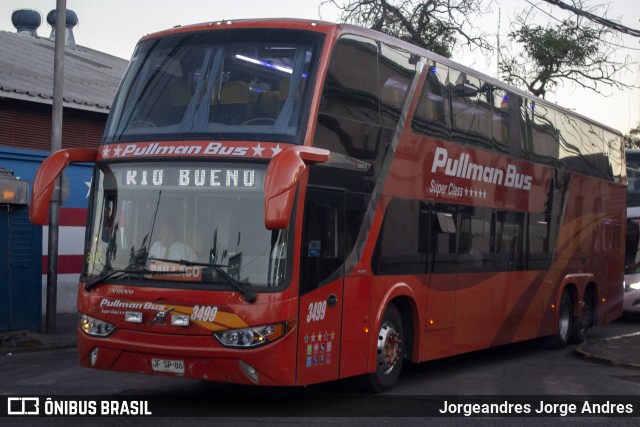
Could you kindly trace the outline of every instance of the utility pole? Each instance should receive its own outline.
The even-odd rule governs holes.
[[[55,40],[52,121],[51,154],[61,149],[62,141],[63,101],[64,67],[66,13],[66,0],[57,0],[56,7]],[[61,198],[62,180],[61,174],[56,181],[56,189],[53,194],[50,204],[49,215],[48,252],[46,320],[46,333],[56,333],[57,298],[57,284],[59,225],[59,207]]]

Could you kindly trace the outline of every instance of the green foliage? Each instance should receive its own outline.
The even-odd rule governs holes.
[[[530,26],[526,25],[511,33],[510,37],[515,38],[517,42],[522,44],[526,52],[539,67],[548,67],[557,69],[564,65],[585,65],[589,58],[597,53],[599,48],[598,32],[591,28],[581,27],[570,21],[563,21],[559,26],[553,27]]]
[[[625,148],[630,149],[640,149],[640,122],[636,127],[630,130],[629,134],[625,135],[624,138]]]
[[[489,50],[490,46],[487,42],[485,37],[473,24],[484,12],[482,6],[483,0],[431,0],[427,1],[411,0],[326,0],[322,3],[331,3],[343,12],[340,19],[344,22],[376,30],[424,48],[446,57],[451,57],[454,47],[460,43]]]
[[[613,86],[619,88],[628,87],[618,79],[619,72],[631,65],[628,58],[621,62],[615,59],[614,41],[620,36],[606,26],[599,25],[579,15],[574,15],[562,21],[551,21],[545,26],[531,24],[532,16],[531,12],[516,18],[513,31],[509,32],[509,39],[521,48],[515,52],[501,52],[501,59],[499,67],[502,78],[514,85],[526,89],[537,96],[544,97],[548,91],[552,92],[556,87],[565,82],[572,82],[578,86],[600,93],[603,86]],[[585,3],[576,0],[575,5],[583,7]]]

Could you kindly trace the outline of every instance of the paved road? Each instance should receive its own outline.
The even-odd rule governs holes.
[[[256,419],[242,416],[258,416],[263,409],[265,416],[290,415],[285,418],[272,418],[273,422],[291,424],[312,424],[321,421],[343,424],[343,418],[317,418],[324,416],[340,416],[372,414],[386,416],[404,415],[402,410],[420,412],[420,405],[433,404],[440,405],[447,396],[465,396],[475,402],[483,396],[510,398],[526,395],[533,399],[554,396],[601,396],[613,399],[628,395],[637,401],[640,412],[640,370],[598,363],[575,354],[575,347],[554,351],[541,349],[538,342],[532,341],[411,366],[404,373],[397,387],[384,397],[363,396],[354,389],[349,381],[341,381],[303,388],[259,388],[194,381],[168,377],[149,376],[92,370],[79,367],[74,348],[0,355],[0,394],[52,396],[67,395],[83,396],[162,395],[169,396],[168,406],[179,404],[178,411],[192,408],[195,416],[203,408],[217,408],[221,414],[240,416],[229,420],[231,424],[255,425]],[[599,326],[592,331],[589,339],[598,340],[639,332],[640,321]],[[438,425],[456,425],[463,420],[438,419]],[[367,424],[372,418],[352,419],[347,424]],[[199,424],[204,419],[190,418],[179,421]],[[615,419],[615,423],[635,425],[627,419]],[[304,422],[290,416],[307,417]],[[579,421],[589,423],[595,419],[587,418]],[[391,419],[391,424],[397,424],[398,419]],[[126,422],[113,425],[134,425]]]

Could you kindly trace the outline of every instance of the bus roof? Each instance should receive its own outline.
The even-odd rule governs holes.
[[[257,28],[285,28],[318,32],[326,34],[329,39],[336,39],[343,34],[353,34],[371,38],[408,51],[479,78],[492,85],[501,87],[518,95],[554,109],[568,115],[576,117],[602,128],[617,135],[622,136],[621,132],[574,111],[568,109],[510,85],[500,80],[423,48],[417,46],[375,30],[344,23],[334,23],[325,21],[291,18],[264,18],[262,19],[225,20],[207,22],[183,26],[178,26],[142,37],[140,41],[175,34],[228,29]]]

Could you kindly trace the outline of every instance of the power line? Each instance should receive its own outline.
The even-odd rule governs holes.
[[[549,17],[549,18],[562,23],[562,20],[543,9],[536,4],[535,4],[530,0],[525,0],[531,7],[536,9]],[[612,47],[629,50],[634,51],[640,51],[640,48],[635,48],[623,45],[617,44],[610,41],[602,41],[602,43],[606,44]],[[551,0],[550,3],[553,1]]]
[[[601,17],[562,2],[558,0],[543,0],[546,2],[553,5],[572,12],[580,16],[582,16],[594,22],[625,34],[637,37],[640,37],[640,31],[623,25],[617,22]]]

